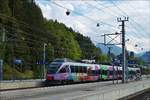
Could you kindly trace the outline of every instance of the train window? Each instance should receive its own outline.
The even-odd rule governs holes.
[[[83,72],[86,73],[87,73],[87,68],[85,67],[83,67]]]
[[[68,65],[65,66],[66,72],[70,72],[69,67]]]
[[[87,71],[88,75],[92,75],[92,71],[90,67]]]
[[[58,72],[61,73],[66,73],[66,69],[64,68],[63,68]]]
[[[92,70],[92,75],[96,76],[97,74],[98,76],[98,70]]]
[[[129,74],[132,74],[132,71],[129,71]]]
[[[69,72],[69,69],[67,65],[62,68],[61,69],[59,72],[60,73],[65,73]]]
[[[136,70],[137,73],[140,73],[140,70]]]
[[[113,71],[109,71],[109,74],[112,75],[113,75]]]
[[[115,70],[114,73],[114,75],[118,75],[118,71]]]
[[[80,66],[78,66],[78,71],[77,71],[79,74],[82,67]]]
[[[133,71],[133,74],[136,75],[136,73],[137,72]]]
[[[102,70],[102,74],[107,75],[107,70]]]
[[[71,64],[70,68],[72,73],[76,72],[75,71],[75,66],[72,66]]]
[[[95,70],[92,70],[92,74],[94,77],[95,73]]]
[[[95,70],[95,75],[98,75],[98,70]]]
[[[101,70],[98,70],[98,74],[101,74]]]
[[[57,72],[57,71],[61,65],[62,64],[50,64],[48,68],[48,72],[47,70],[48,74],[53,74]]]
[[[133,74],[132,71],[130,71],[128,72],[132,75]]]
[[[83,67],[81,66],[79,66],[79,73],[83,73]]]
[[[75,66],[75,72],[78,73],[78,66]]]
[[[122,73],[121,69],[120,71],[119,69],[118,74],[121,75]]]

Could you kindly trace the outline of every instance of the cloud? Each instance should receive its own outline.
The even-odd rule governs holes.
[[[127,43],[128,49],[131,50],[139,52],[139,50],[135,49],[134,45],[137,44],[139,45],[139,48],[144,48],[144,50],[150,50],[149,43],[150,45],[150,40],[149,42],[150,36],[150,1],[138,0],[133,1],[123,0],[125,1],[119,0],[114,2],[113,0],[112,1],[108,0],[98,1],[78,0],[78,1],[67,0],[63,1],[57,0],[50,0],[52,1],[46,0],[36,0],[36,2],[42,10],[44,16],[48,19],[56,19],[60,22],[65,23],[68,27],[72,27],[75,31],[79,31],[82,35],[89,36],[94,43],[97,43],[94,41],[103,42],[103,38],[98,36],[103,34],[107,34],[114,33],[117,31],[119,32],[121,31],[121,27],[117,27],[122,23],[117,23],[117,17],[127,16],[126,15],[126,13],[129,17],[129,21],[126,24],[126,38],[130,38],[130,42],[132,43]],[[51,2],[55,2],[60,5],[73,11],[69,16],[66,16],[65,11],[66,13],[66,9],[60,7]],[[97,22],[98,24],[99,22],[100,26],[101,27],[96,27]]]

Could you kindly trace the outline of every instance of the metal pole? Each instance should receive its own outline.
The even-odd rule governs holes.
[[[125,45],[125,21],[128,21],[128,17],[124,17],[124,19],[118,18],[117,17],[118,22],[122,22],[122,26],[121,24],[122,28],[122,32],[121,30],[122,34],[122,64],[123,70],[122,74],[123,78],[122,79],[122,83],[125,83],[126,79],[126,58]]]
[[[114,76],[115,75],[114,71],[115,73],[114,68],[114,63],[113,65],[113,85],[114,83],[114,79],[115,77]]]
[[[128,82],[128,62],[127,64],[128,60],[126,60],[126,67],[127,65],[126,70],[126,82]]]
[[[117,85],[118,83],[118,74],[119,74],[118,70],[118,66],[116,66],[117,68],[117,72],[116,70],[117,74]]]
[[[5,40],[5,28],[2,28],[3,38],[2,36],[2,41],[4,44]]]
[[[4,80],[3,79],[3,54],[1,54],[0,65],[0,81]],[[5,43],[4,45],[5,41],[5,30],[6,29],[2,28],[2,35],[3,33],[2,38],[2,50],[6,49],[5,48]],[[2,27],[2,26],[1,25],[1,27]]]
[[[44,80],[46,71],[45,67],[45,63],[46,55],[45,53],[46,49],[46,45],[48,44],[44,43],[43,52],[43,78]]]
[[[0,59],[0,81],[4,80],[3,79],[3,61],[4,60]]]
[[[11,61],[12,65],[12,79],[14,82],[16,78],[15,77],[14,72],[15,68],[14,61],[15,60],[14,53],[14,48],[12,46],[12,57]]]
[[[124,25],[124,21],[122,21],[122,56],[123,60],[122,58],[123,71],[123,78],[122,82],[124,83],[126,79],[125,80],[126,74],[126,70],[125,72],[126,68],[125,69],[126,63],[125,65],[126,60],[125,49],[125,34]]]

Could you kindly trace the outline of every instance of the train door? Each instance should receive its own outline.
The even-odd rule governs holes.
[[[87,72],[87,81],[91,81],[92,79],[92,67],[90,67],[92,66],[88,67]]]
[[[110,70],[108,70],[108,74],[110,75],[108,75],[110,80],[113,79],[113,74],[114,76],[113,69]]]
[[[108,68],[106,65],[102,65],[101,70],[101,79],[103,80],[107,80],[108,78],[109,73]]]
[[[74,65],[70,65],[71,75],[72,81],[76,81],[77,80],[76,75],[76,70]]]
[[[83,81],[86,81],[87,77],[87,67],[85,66],[83,66]]]
[[[79,66],[79,71],[80,75],[79,76],[81,81],[85,80],[84,79],[84,67],[83,66]]]

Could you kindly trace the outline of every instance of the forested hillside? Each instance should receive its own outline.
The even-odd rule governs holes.
[[[0,59],[4,59],[4,77],[5,79],[16,78],[14,79],[23,78],[40,78],[41,74],[42,74],[43,56],[43,49],[45,45],[46,55],[46,64],[50,63],[53,59],[58,58],[69,58],[74,60],[87,59],[96,59],[97,62],[106,62],[108,61],[108,57],[104,55],[101,54],[101,50],[95,47],[95,46],[91,41],[89,37],[86,37],[77,32],[75,32],[72,28],[68,28],[67,26],[62,23],[61,23],[56,20],[48,20],[44,18],[43,17],[41,10],[34,2],[33,0],[0,0],[0,36],[1,40],[0,45]],[[14,62],[17,60],[21,60],[21,63],[17,64]]]

